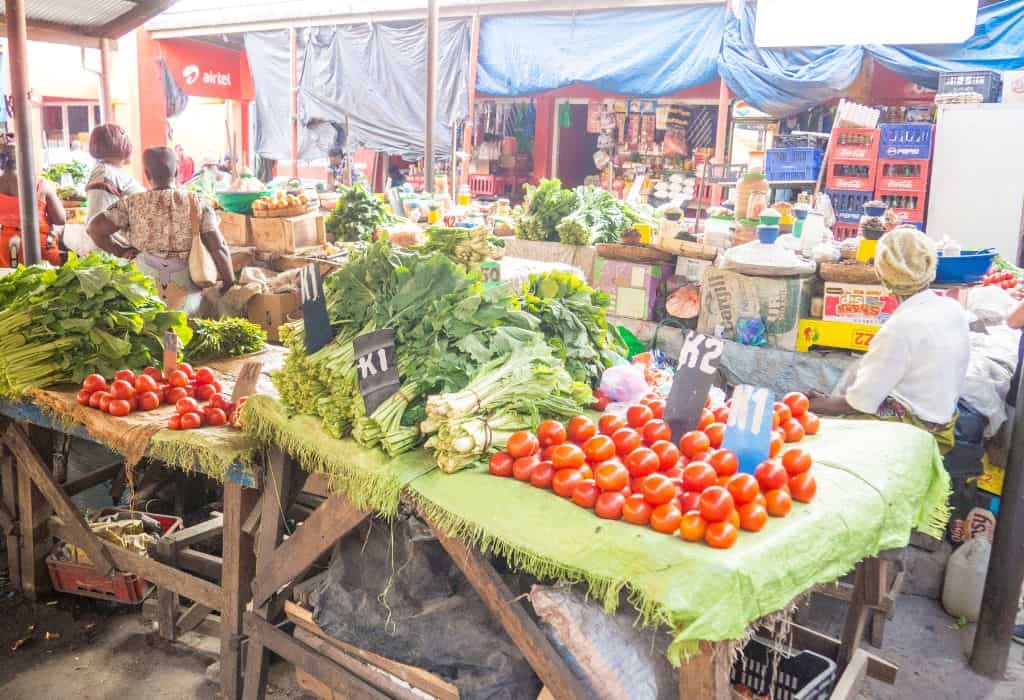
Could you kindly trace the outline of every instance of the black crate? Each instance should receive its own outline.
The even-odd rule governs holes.
[[[747,164],[706,164],[706,166],[704,182],[708,184],[722,184],[735,185],[742,175],[747,172]]]
[[[773,147],[785,148],[794,147],[792,148],[806,147],[815,148],[824,151],[829,137],[811,133],[800,133],[798,134],[786,134],[776,136],[773,141]]]
[[[805,651],[789,654],[767,641],[754,637],[748,641],[741,657],[736,660],[731,671],[731,683],[745,685],[758,695],[768,695],[774,700],[828,700],[837,681],[837,667],[833,661],[816,653]]]
[[[1000,73],[993,71],[982,70],[980,71],[952,72],[940,73],[938,83],[937,95],[943,95],[965,93],[977,93],[982,95],[984,103],[1000,102],[1002,83],[1002,79]]]

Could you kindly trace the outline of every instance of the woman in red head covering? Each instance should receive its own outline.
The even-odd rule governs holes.
[[[103,124],[94,128],[90,134],[89,147],[90,154],[97,162],[89,177],[86,185],[87,203],[87,222],[125,196],[143,191],[142,187],[123,167],[129,163],[132,151],[132,145],[123,127],[116,124]]]

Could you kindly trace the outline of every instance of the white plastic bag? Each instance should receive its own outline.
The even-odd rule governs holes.
[[[611,366],[603,373],[600,386],[600,390],[614,402],[629,403],[635,402],[642,398],[649,390],[644,372],[641,368],[628,364]]]
[[[991,543],[983,537],[977,537],[969,540],[954,551],[947,562],[942,597],[942,604],[947,613],[956,618],[962,617],[971,622],[976,622],[979,616],[984,586],[991,552]]]

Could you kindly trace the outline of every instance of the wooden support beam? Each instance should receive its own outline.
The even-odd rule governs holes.
[[[253,581],[253,606],[258,607],[264,605],[275,592],[304,573],[338,540],[365,520],[370,513],[357,509],[344,495],[336,494],[315,511],[295,533],[271,554],[261,576]]]
[[[175,591],[167,587],[159,587],[157,592],[158,608],[158,630],[161,638],[174,642],[177,638],[178,595]],[[167,542],[161,539],[154,545],[152,554],[159,561],[170,566],[176,566],[176,553],[173,547]]]
[[[112,559],[107,555],[98,538],[94,537],[83,516],[62,491],[30,442],[28,436],[22,428],[12,423],[8,428],[5,437],[6,445],[16,459],[23,474],[28,476],[61,518],[75,535],[74,542],[86,552],[99,574],[106,576],[113,572],[115,567]]]
[[[729,700],[732,696],[732,685],[730,680],[731,664],[730,646],[728,642],[700,642],[700,652],[681,662],[679,670],[679,696],[681,700],[689,700],[694,697],[704,700]]]
[[[5,535],[12,534],[17,526],[17,522],[13,513],[1,499],[0,501],[0,531]]]
[[[52,509],[42,494],[24,472],[17,470],[17,509],[19,521],[19,538],[20,562],[17,569],[21,572],[20,590],[31,601],[36,601],[39,595],[51,588],[45,562],[45,558],[50,549],[51,543],[44,524]]]
[[[192,572],[205,579],[215,582],[220,582],[222,575],[223,559],[220,557],[189,548],[178,551],[178,566],[185,571]]]
[[[213,539],[221,535],[223,528],[223,515],[218,515],[203,522],[167,535],[163,539],[175,549],[183,549],[197,543]]]
[[[64,492],[69,496],[74,496],[92,487],[105,481],[114,479],[119,471],[123,470],[124,466],[123,462],[116,462],[93,470],[73,480],[66,482],[63,486]]]
[[[847,614],[841,639],[841,645],[838,658],[836,660],[841,672],[845,669],[858,649],[863,636],[869,610],[868,599],[869,594],[873,595],[876,587],[870,579],[874,578],[878,570],[876,558],[869,558],[860,562],[857,566],[855,574],[854,590],[847,610]]]
[[[251,612],[246,612],[244,616],[244,631],[249,637],[251,643],[256,642],[269,649],[294,665],[322,680],[348,700],[386,700],[387,696],[354,675],[328,657],[323,650],[324,642],[311,646],[297,640]]]
[[[252,538],[244,533],[241,528],[243,522],[258,501],[258,491],[244,488],[236,482],[228,481],[224,485],[224,517],[222,582],[224,602],[220,609],[222,614],[221,637],[221,691],[225,700],[238,700],[241,696],[242,655],[241,651],[242,617],[251,596],[250,584],[255,572],[255,556]]]
[[[223,597],[219,586],[189,574],[184,571],[168,566],[148,557],[144,557],[112,544],[101,540],[90,534],[91,538],[100,543],[106,553],[113,561],[117,570],[136,574],[160,587],[167,587],[186,597],[215,609],[222,609]],[[82,543],[75,540],[76,532],[59,518],[51,517],[47,523],[50,533],[59,538],[81,547]]]
[[[193,603],[177,620],[176,625],[178,634],[183,634],[193,630],[201,624],[207,617],[212,612],[210,608],[199,603]]]
[[[868,662],[868,652],[859,649],[855,653],[834,688],[830,700],[854,700],[858,697],[859,691],[867,672]]]
[[[436,536],[454,562],[462,571],[488,608],[526,658],[535,672],[555,696],[561,700],[588,698],[588,694],[581,682],[571,671],[537,625],[528,615],[491,565],[478,553],[461,540],[449,536],[441,529],[425,518]]]
[[[17,472],[14,466],[13,459],[4,451],[0,456],[0,499],[17,522],[18,518]],[[5,535],[9,579],[15,589],[20,589],[22,582],[19,534],[20,528],[16,528]]]

